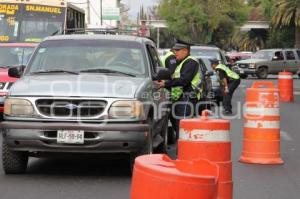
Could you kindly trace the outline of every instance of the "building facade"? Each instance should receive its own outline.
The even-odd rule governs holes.
[[[85,16],[86,26],[89,28],[117,28],[120,21],[120,0],[68,0],[68,1],[81,8],[85,10]]]

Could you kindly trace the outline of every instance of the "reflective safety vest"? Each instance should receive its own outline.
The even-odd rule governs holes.
[[[200,66],[198,67],[198,71],[194,77],[191,83],[193,89],[195,94],[194,97],[197,97],[198,100],[200,100],[202,91],[203,90],[201,85]],[[171,97],[172,101],[178,101],[178,99],[182,96],[183,92],[183,87],[179,87],[179,86],[177,87],[172,87],[171,90]],[[172,78],[172,79],[179,78],[180,78],[180,72],[183,65],[187,60],[192,59],[196,61],[198,64],[198,61],[194,59],[190,56],[189,56],[186,58],[177,66]],[[190,95],[192,95],[193,94],[191,91]]]
[[[233,71],[229,68],[223,64],[218,64],[220,65],[217,65],[216,69],[220,69],[224,71],[227,75],[229,77],[235,80],[241,79],[240,78],[240,77],[237,73]]]
[[[161,59],[161,61],[163,65],[163,67],[166,67],[166,64],[165,63],[168,58],[173,55],[175,56],[176,55],[172,52],[170,51],[166,53]]]

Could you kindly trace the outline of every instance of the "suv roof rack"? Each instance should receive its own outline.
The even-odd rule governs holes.
[[[199,46],[210,47],[214,47],[219,48],[215,45],[213,44],[195,44],[191,46]]]
[[[93,34],[116,35],[127,35],[136,36],[140,36],[142,35],[138,32],[140,31],[133,32],[133,31],[116,28],[73,28],[71,29],[67,29],[63,30],[62,34]]]

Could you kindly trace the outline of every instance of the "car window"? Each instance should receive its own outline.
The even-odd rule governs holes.
[[[199,65],[200,65],[200,69],[203,74],[207,71],[206,65],[203,63],[202,59],[198,59]]]
[[[7,66],[22,65],[26,65],[34,49],[34,47],[0,47],[0,66]]]
[[[223,60],[220,52],[218,49],[213,49],[215,50],[209,49],[193,48],[191,48],[190,54],[195,57],[201,57],[206,56],[213,57],[219,60]]]
[[[297,52],[298,58],[299,60],[300,58],[300,50],[295,51]]]
[[[285,53],[287,60],[295,60],[295,55],[293,51],[286,51]]]
[[[107,69],[135,75],[144,75],[146,71],[145,68],[145,64],[141,47],[138,45],[128,43],[123,45],[119,40],[119,44],[113,43],[108,43],[99,41],[99,43],[94,40],[90,40],[76,41],[69,40],[65,41],[59,41],[64,44],[57,43],[57,41],[48,41],[48,43],[41,45],[37,50],[30,64],[29,63],[30,68],[29,73],[42,70],[52,70],[56,69],[69,70],[77,72],[89,69]]]
[[[282,51],[276,51],[274,54],[275,57],[277,57],[276,60],[280,60],[278,61],[283,60],[284,60],[284,57]]]
[[[271,60],[274,55],[273,51],[257,51],[253,56],[252,58],[255,59],[266,59]]]
[[[152,70],[155,74],[157,70],[156,69],[157,66],[161,67],[162,66],[161,63],[160,59],[155,48],[153,46],[149,45],[147,45],[147,49],[149,56],[150,60],[149,60],[151,64]]]

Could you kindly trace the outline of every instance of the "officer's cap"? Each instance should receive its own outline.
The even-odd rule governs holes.
[[[219,64],[219,60],[215,58],[211,59],[209,59],[210,63],[213,64]]]
[[[172,49],[175,50],[179,50],[184,48],[188,48],[193,44],[180,40],[177,39]]]

